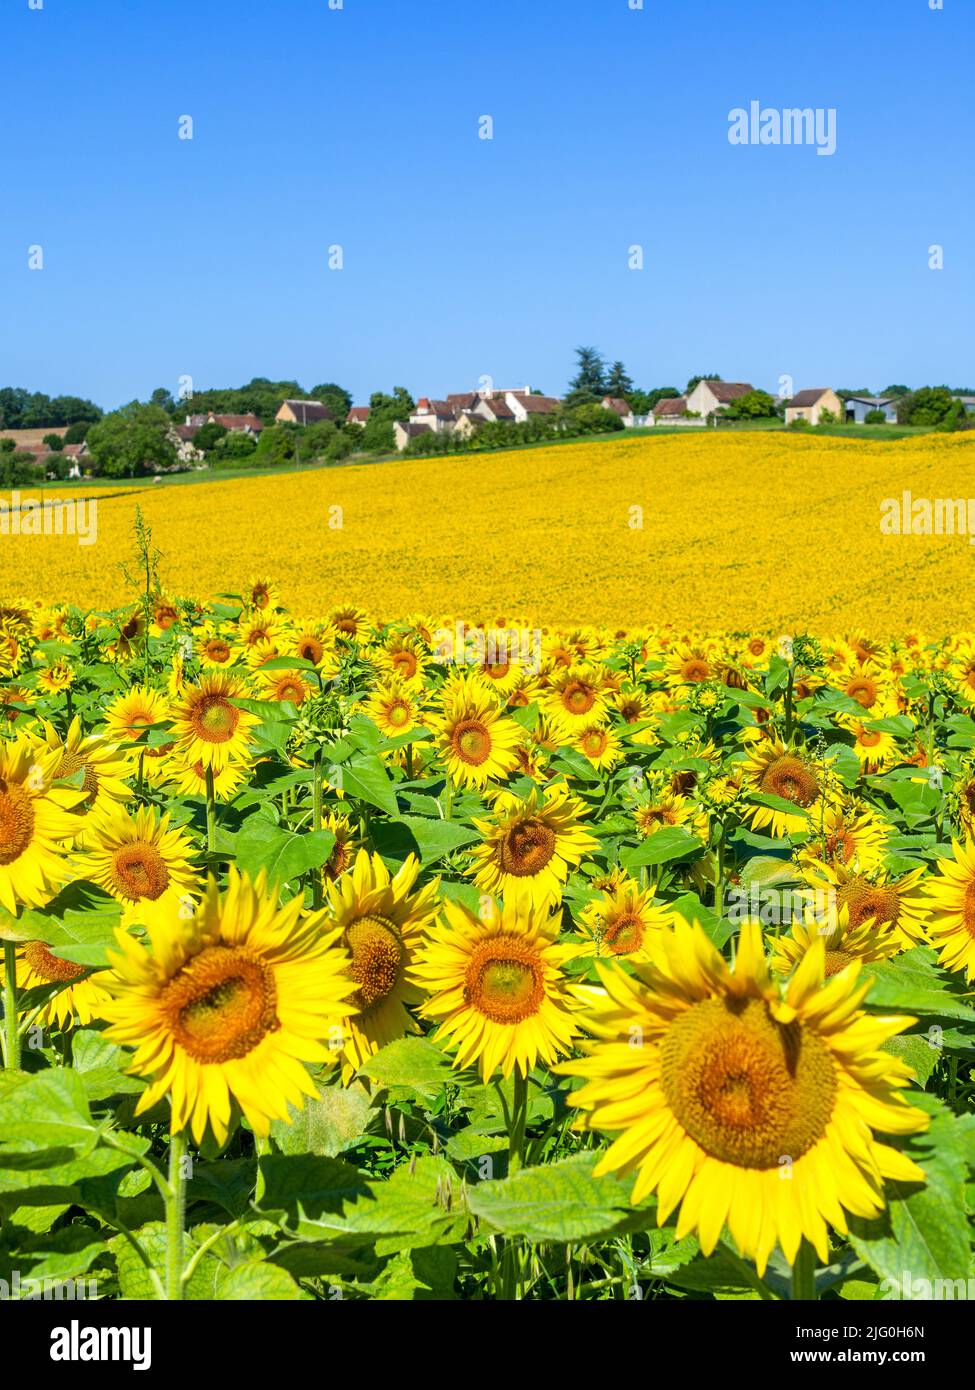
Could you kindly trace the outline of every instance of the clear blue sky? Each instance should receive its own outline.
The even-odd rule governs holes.
[[[108,408],[191,374],[197,388],[240,384],[254,376],[344,383],[361,403],[372,390],[404,385],[418,395],[473,388],[480,376],[562,392],[580,342],[624,360],[639,386],[683,385],[690,373],[713,371],[774,390],[783,373],[800,386],[975,385],[971,77],[975,55],[975,2],[947,0],[939,13],[920,0],[645,0],[642,12],[618,0],[347,0],[338,12],[322,0],[124,0],[4,0],[0,16],[2,167],[0,202],[0,383],[90,396]],[[728,142],[728,112],[755,99],[768,107],[836,107],[838,150],[830,159],[807,147],[735,147]],[[627,270],[627,247],[645,246],[645,270]],[[27,247],[44,246],[44,271],[27,270]],[[928,246],[944,245],[945,270],[928,269]],[[494,141],[477,139],[477,118],[493,116]],[[328,270],[328,246],[343,246],[345,269]],[[177,139],[179,116],[193,116],[194,140]]]

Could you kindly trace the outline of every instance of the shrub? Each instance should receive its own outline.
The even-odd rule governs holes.
[[[885,412],[880,409],[872,409],[865,414],[864,423],[869,425],[886,424],[887,420]]]

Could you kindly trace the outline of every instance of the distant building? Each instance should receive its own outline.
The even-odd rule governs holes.
[[[483,418],[468,411],[464,411],[457,419],[451,434],[460,439],[469,439],[484,423]]]
[[[688,398],[683,396],[674,398],[662,398],[654,408],[653,413],[654,420],[658,422],[662,420],[669,422],[684,415],[688,405]]]
[[[396,448],[401,451],[406,448],[410,440],[422,434],[432,432],[431,424],[424,423],[401,422],[394,422],[393,430]]]
[[[492,396],[482,396],[473,408],[473,413],[490,422],[512,422],[515,417],[513,412],[504,397],[491,395]]]
[[[967,395],[960,395],[953,398],[962,404],[967,414],[975,414],[975,396]]]
[[[325,405],[318,401],[292,400],[284,400],[275,418],[277,423],[289,423],[303,426],[334,419],[332,414]]]
[[[215,423],[223,427],[229,432],[244,433],[256,439],[265,428],[260,419],[252,413],[240,414],[218,414],[211,411],[207,413],[187,415],[184,426],[176,427],[180,430],[189,429],[194,433],[205,425]]]
[[[812,426],[818,424],[824,411],[828,411],[838,420],[844,419],[844,404],[834,390],[827,388],[811,388],[799,392],[787,402],[785,410],[785,423],[789,425],[798,419],[807,419]]]
[[[607,395],[603,397],[601,404],[602,408],[611,411],[619,416],[623,420],[632,415],[631,409],[627,402],[621,398],[612,397]]]
[[[353,406],[350,409],[346,418],[346,423],[359,425],[364,427],[368,420],[370,412],[370,406]]]
[[[851,396],[846,399],[842,407],[843,417],[847,422],[860,424],[865,423],[866,415],[873,411],[882,410],[888,423],[897,423],[897,402],[895,398],[887,397],[861,396]]]
[[[754,388],[751,384],[701,380],[688,395],[686,407],[687,411],[696,413],[705,418],[710,414],[718,412],[740,398],[752,392]]]
[[[417,402],[416,410],[409,417],[410,423],[425,425],[437,433],[450,433],[454,427],[459,413],[448,401],[421,397]]]
[[[556,398],[517,391],[507,391],[504,398],[516,422],[524,422],[531,418],[545,417],[554,413],[562,403]]]

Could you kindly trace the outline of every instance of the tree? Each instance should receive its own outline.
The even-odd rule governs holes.
[[[159,387],[152,392],[149,403],[159,406],[172,415],[176,410],[179,405],[168,389],[164,387]]]
[[[59,452],[64,449],[65,440],[63,437],[55,433],[50,433],[44,436],[43,441],[52,452]]]
[[[277,466],[293,462],[295,458],[297,433],[277,425],[263,430],[257,446],[254,462],[260,466]]]
[[[865,414],[864,419],[864,423],[868,425],[882,425],[887,423],[887,418],[883,409],[872,409]]]
[[[394,387],[392,395],[377,391],[370,396],[370,413],[361,436],[360,447],[369,452],[381,453],[391,451],[394,446],[393,424],[398,421],[406,421],[416,408],[412,396],[403,387]]]
[[[229,432],[226,427],[214,421],[204,424],[195,434],[192,441],[195,448],[206,453],[212,450]]]
[[[722,377],[716,373],[712,373],[693,376],[689,379],[683,394],[690,395],[701,381],[721,381]]]
[[[632,378],[627,374],[623,362],[617,361],[610,366],[605,385],[605,394],[618,398],[627,399],[629,395],[634,389]]]
[[[98,470],[109,477],[132,477],[172,467],[177,461],[176,449],[171,435],[172,425],[169,417],[161,407],[133,402],[118,411],[112,413],[91,427],[87,440],[89,451]]]
[[[656,406],[661,400],[668,399],[679,399],[682,393],[676,387],[666,387],[664,388],[656,388],[648,393],[646,397],[646,411],[641,411],[641,413],[647,413],[654,410]]]
[[[898,384],[886,387],[881,394],[884,397],[899,398],[910,394],[910,388],[905,385]]]
[[[84,442],[91,427],[90,422],[82,422],[78,421],[68,426],[64,435],[64,440],[65,444],[79,444]]]
[[[300,455],[303,462],[310,462],[317,458],[326,455],[339,432],[335,423],[331,421],[321,421],[313,424],[301,431],[299,439]]]
[[[231,459],[238,460],[247,458],[256,453],[257,443],[253,437],[241,431],[226,433],[218,442],[214,451],[215,456],[225,459]]]
[[[566,419],[570,432],[583,434],[619,431],[625,427],[617,412],[604,408],[599,403],[582,405],[566,413]]]
[[[770,418],[776,416],[776,403],[774,398],[769,394],[761,390],[754,390],[738,398],[729,405],[723,413],[726,418],[741,419],[749,419]]]
[[[948,387],[924,387],[899,400],[897,410],[898,423],[910,425],[935,427],[947,418],[954,404],[954,400]]]
[[[344,388],[334,383],[326,383],[315,387],[311,391],[312,399],[318,400],[329,409],[335,421],[340,423],[345,420],[352,405],[353,401],[351,394]]]
[[[576,374],[569,384],[570,392],[586,392],[598,398],[606,394],[606,364],[602,355],[595,347],[579,347],[575,350],[576,362]]]

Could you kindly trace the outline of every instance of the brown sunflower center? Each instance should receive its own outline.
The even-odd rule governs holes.
[[[851,680],[846,688],[846,693],[864,708],[871,708],[878,698],[878,693],[876,685],[870,678],[862,677]]]
[[[0,779],[0,865],[10,864],[20,857],[32,842],[35,823],[35,815],[30,796],[19,784]]]
[[[777,796],[803,808],[813,805],[819,793],[819,785],[813,769],[800,759],[788,754],[775,758],[762,775],[760,786],[763,793]]]
[[[965,892],[965,898],[962,910],[963,922],[966,930],[971,937],[975,938],[975,881],[970,881],[967,886]]]
[[[297,649],[299,656],[317,666],[324,654],[323,644],[316,638],[309,636],[300,640]]]
[[[352,999],[363,1015],[369,1013],[385,1000],[397,984],[404,955],[402,940],[394,924],[381,916],[365,916],[354,922],[346,931],[346,943],[352,957],[350,973],[358,988]]]
[[[562,693],[562,703],[571,714],[586,714],[595,706],[596,694],[593,687],[579,680],[568,682]]]
[[[221,664],[225,663],[229,660],[230,654],[230,649],[229,644],[221,639],[213,639],[208,642],[206,648],[206,653],[209,660]]]
[[[64,960],[52,953],[43,942],[29,942],[24,948],[24,959],[28,966],[46,982],[66,983],[74,980],[85,974],[85,967]]]
[[[386,716],[389,723],[396,726],[401,727],[409,723],[410,717],[410,710],[408,705],[404,701],[396,699],[387,707]]]
[[[838,862],[845,865],[850,862],[856,852],[856,840],[850,831],[845,827],[839,827],[831,834],[826,837],[824,848],[827,862]]]
[[[190,718],[196,736],[204,742],[213,743],[224,743],[232,738],[239,721],[239,713],[222,695],[208,694],[199,699],[194,706]]]
[[[465,1002],[493,1022],[504,1025],[514,1025],[537,1013],[544,997],[544,976],[542,962],[536,950],[517,938],[499,936],[480,943],[475,950],[467,967],[464,990]]]
[[[112,878],[115,889],[121,896],[133,901],[145,899],[156,900],[163,894],[169,883],[169,870],[162,855],[156,846],[146,841],[136,841],[115,851],[112,860]]]
[[[454,753],[465,763],[476,766],[483,764],[491,754],[492,742],[488,727],[481,721],[474,719],[467,719],[457,724],[452,733],[451,741]]]
[[[639,949],[643,941],[645,930],[645,925],[638,915],[630,912],[622,914],[604,928],[603,941],[611,952],[616,955],[627,955]]]
[[[402,650],[395,653],[391,659],[392,666],[400,675],[407,679],[411,679],[416,674],[418,665],[416,657],[412,652]]]
[[[556,843],[556,833],[539,817],[526,817],[507,827],[498,845],[497,856],[500,869],[504,872],[519,877],[528,877],[539,873],[549,862],[555,853]]]
[[[581,749],[589,758],[598,757],[604,753],[608,744],[608,738],[605,732],[601,730],[591,730],[586,732],[581,741]]]
[[[661,1045],[661,1083],[673,1113],[686,1131],[709,1155],[742,1168],[775,1169],[783,1159],[797,1160],[823,1137],[832,1114],[837,1090],[835,1064],[823,1042],[798,1020],[784,1026],[772,1019],[764,1000],[737,1001],[713,999],[693,1005],[671,1025]]]
[[[859,741],[862,746],[868,748],[876,747],[881,742],[882,734],[876,730],[861,730],[859,736]]]
[[[276,689],[277,700],[290,702],[299,706],[305,700],[306,690],[304,684],[299,679],[288,678],[281,681]]]
[[[682,663],[681,674],[685,681],[701,682],[710,679],[711,672],[709,664],[702,659],[692,658]]]
[[[280,1027],[276,1011],[277,995],[273,972],[267,964],[245,948],[218,945],[206,947],[177,972],[164,988],[160,998],[161,1010],[175,1041],[199,1063],[222,1063],[247,1056],[267,1034]]]
[[[852,955],[840,950],[827,950],[825,954],[824,977],[828,978],[842,971],[853,959]]]
[[[490,679],[501,680],[505,678],[509,673],[511,668],[510,662],[505,661],[485,665],[484,669],[485,673]]]
[[[850,926],[858,926],[872,918],[877,926],[897,923],[900,913],[900,899],[895,889],[889,886],[873,885],[861,878],[853,878],[838,889],[837,902],[839,908],[848,907]]]

